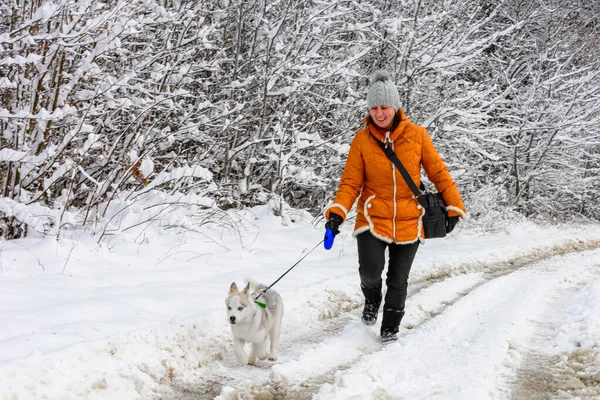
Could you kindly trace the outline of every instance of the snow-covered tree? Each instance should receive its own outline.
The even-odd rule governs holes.
[[[450,168],[474,216],[508,207],[530,215],[558,217],[573,215],[600,216],[596,178],[600,167],[599,141],[598,4],[576,0],[525,3],[514,0],[484,0],[472,3],[456,0],[351,1],[277,0],[79,1],[65,0],[45,1],[29,0],[0,4],[0,191],[0,214],[6,235],[17,236],[25,218],[13,208],[40,205],[54,211],[76,210],[80,224],[103,219],[115,200],[126,205],[144,199],[150,194],[196,196],[200,209],[213,207],[202,199],[210,198],[222,209],[262,203],[272,198],[318,213],[333,196],[351,139],[367,112],[365,98],[371,73],[378,68],[390,69],[401,93],[402,105],[411,120],[426,127]],[[55,233],[65,221],[54,215],[35,229]]]

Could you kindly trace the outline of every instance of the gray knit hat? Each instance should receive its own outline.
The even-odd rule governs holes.
[[[396,110],[400,108],[400,104],[399,93],[388,72],[384,70],[378,70],[373,74],[372,81],[373,82],[370,87],[367,94],[367,102],[369,110],[373,107],[382,105],[390,107]]]

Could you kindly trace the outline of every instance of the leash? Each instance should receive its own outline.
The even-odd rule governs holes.
[[[313,248],[302,257],[283,274],[274,282],[260,293],[254,300],[254,302],[258,305],[263,308],[266,308],[266,304],[257,301],[262,295],[278,282],[288,273],[295,267],[305,258],[311,253],[325,241],[325,239],[324,239],[320,242]]]

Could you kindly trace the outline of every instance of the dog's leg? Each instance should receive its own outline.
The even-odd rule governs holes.
[[[234,353],[236,357],[236,358],[240,364],[244,365],[248,364],[248,358],[246,353],[244,349],[244,344],[245,344],[244,340],[238,339],[234,339],[233,343],[234,347]]]
[[[251,351],[249,356],[248,359],[248,364],[251,365],[255,365],[255,363],[257,358],[258,346],[260,346],[256,343],[252,343],[251,347]]]
[[[268,354],[268,342],[267,344],[268,337],[265,337],[264,340],[256,344],[256,352],[258,359],[263,360],[267,358]]]
[[[270,342],[270,350],[268,358],[271,361],[276,361],[278,356],[278,348],[280,335],[281,323],[281,318],[278,318],[273,326],[269,332]]]

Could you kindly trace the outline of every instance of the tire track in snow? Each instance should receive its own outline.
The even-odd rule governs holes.
[[[296,333],[287,334],[280,350],[280,354],[287,354],[277,364],[261,363],[255,367],[239,366],[232,357],[219,361],[219,357],[214,358],[218,365],[207,371],[202,377],[202,382],[174,382],[162,389],[157,398],[163,400],[199,400],[220,398],[224,400],[243,399],[310,399],[323,384],[333,382],[335,372],[347,369],[365,355],[381,350],[382,345],[378,344],[367,350],[353,355],[347,360],[299,381],[268,372],[274,365],[290,363],[302,358],[316,346],[326,341],[335,339],[350,322],[357,321],[362,302],[346,302],[343,310],[336,310],[335,296],[331,296],[330,303],[326,304],[320,320],[312,323],[311,329],[301,329]],[[485,283],[540,262],[562,255],[600,248],[600,240],[569,240],[556,244],[531,250],[528,254],[502,262],[478,262],[461,265],[451,271],[446,271],[430,276],[423,280],[411,282],[409,286],[409,299],[435,285],[442,285],[445,281],[454,276],[476,272],[481,272],[485,275],[482,280],[470,286],[429,313],[416,324],[405,328],[414,329],[439,315],[458,301]]]
[[[595,275],[586,274],[578,271],[573,274],[573,278],[560,292],[555,294],[548,305],[546,313],[533,322],[536,331],[527,344],[520,346],[519,352],[522,359],[515,371],[512,382],[511,399],[516,400],[524,399],[539,400],[574,398],[583,399],[600,398],[600,373],[594,352],[584,348],[580,348],[568,353],[564,352],[560,353],[553,351],[553,342],[565,315],[567,315],[569,302],[583,287],[598,276],[600,272],[596,270]]]
[[[554,296],[581,279],[585,280],[585,274],[591,282],[570,301],[571,318],[562,323],[566,336],[560,336],[561,348],[572,348],[579,341],[593,353],[597,354],[590,344],[598,342],[594,333],[600,319],[592,318],[589,324],[579,322],[600,305],[600,284],[598,262],[599,250],[582,253],[576,253],[543,261],[485,283],[459,299],[454,306],[446,309],[438,316],[399,340],[398,344],[390,345],[386,350],[365,356],[347,371],[337,375],[334,383],[320,388],[317,399],[376,398],[380,395],[386,398],[426,399],[430,398],[475,399],[508,398],[510,386],[507,378],[512,377],[521,355],[519,350],[536,332],[533,320],[542,320],[547,312],[552,309]],[[388,368],[387,362],[398,359],[398,368]],[[579,326],[585,329],[580,332]],[[580,307],[589,304],[587,308]]]

